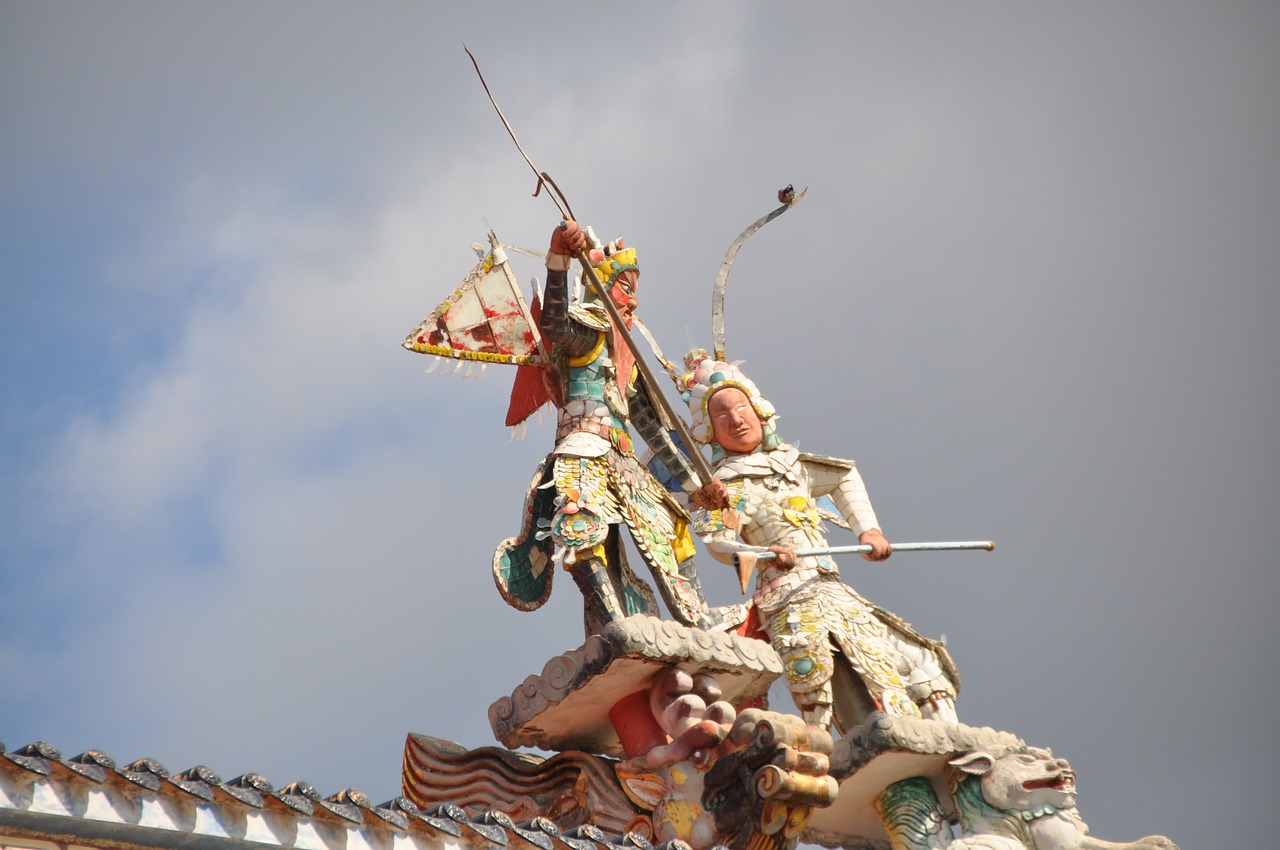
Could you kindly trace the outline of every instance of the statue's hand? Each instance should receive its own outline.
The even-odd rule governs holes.
[[[730,507],[726,488],[722,481],[713,478],[693,493],[691,497],[695,504],[706,510],[719,510]]]
[[[892,553],[892,547],[890,543],[878,529],[872,529],[861,534],[859,538],[860,544],[872,546],[873,551],[861,554],[863,558],[869,561],[878,562],[886,560]]]
[[[775,545],[768,547],[769,551],[775,554],[775,558],[771,564],[777,569],[784,570],[793,568],[796,564],[796,556],[794,548],[780,545]]]
[[[587,245],[586,235],[575,221],[567,220],[553,231],[547,253],[564,256],[575,256],[585,249]]]

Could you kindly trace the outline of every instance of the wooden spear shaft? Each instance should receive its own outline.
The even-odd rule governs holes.
[[[701,484],[709,483],[714,476],[705,458],[692,438],[685,421],[675,413],[669,401],[663,393],[654,373],[644,358],[634,338],[631,334],[612,299],[592,270],[592,266],[587,251],[581,251],[577,257],[584,270],[584,278],[605,308],[618,334],[632,352],[640,375],[654,403],[660,407],[677,431],[693,462]]]
[[[693,440],[684,420],[676,414],[650,367],[644,359],[642,353],[611,299],[594,273],[587,251],[582,251],[576,256],[583,269],[584,278],[603,304],[618,334],[633,354],[641,379],[645,384],[653,401],[673,425],[684,444],[693,463],[701,484],[709,483],[714,476],[706,460]],[[574,218],[567,200],[546,173],[539,170],[522,147],[484,79],[474,55],[464,45],[464,49],[470,59],[490,101],[516,147],[526,162],[538,177],[539,190],[545,185],[549,186],[548,194],[564,219]]]

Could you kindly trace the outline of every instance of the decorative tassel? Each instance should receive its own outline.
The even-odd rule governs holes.
[[[430,362],[424,371],[424,373],[429,375],[435,372],[440,366],[443,359],[437,356],[433,356]]]
[[[460,359],[455,366],[451,373],[450,372],[451,376],[457,376],[463,369],[466,365],[466,361]]]

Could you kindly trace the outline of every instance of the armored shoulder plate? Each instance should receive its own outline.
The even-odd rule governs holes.
[[[601,311],[573,304],[569,309],[569,315],[572,320],[592,329],[604,332],[610,329],[608,318]]]
[[[798,458],[804,463],[812,463],[820,466],[847,471],[854,469],[856,465],[854,460],[849,459],[845,459],[800,452]]]

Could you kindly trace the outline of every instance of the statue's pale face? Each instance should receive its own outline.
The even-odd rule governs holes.
[[[763,440],[763,426],[746,394],[736,387],[727,387],[716,392],[707,403],[714,439],[726,451],[738,453],[752,452]]]

